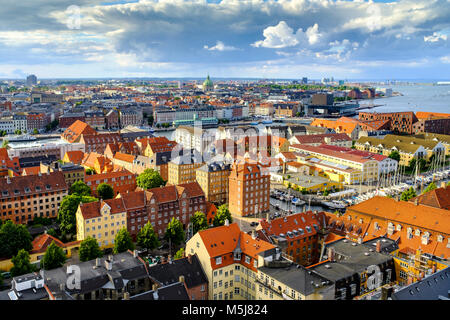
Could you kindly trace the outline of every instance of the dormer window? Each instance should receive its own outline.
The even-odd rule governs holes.
[[[40,186],[36,186],[36,191],[41,191],[41,187]]]
[[[20,191],[18,190],[14,190],[14,194],[16,195],[20,194]]]
[[[29,187],[25,187],[25,189],[24,189],[26,193],[30,192],[31,191]]]
[[[239,261],[241,258],[241,253],[234,253],[234,260],[235,260]]]
[[[47,184],[46,186],[46,190],[51,190],[51,185]]]

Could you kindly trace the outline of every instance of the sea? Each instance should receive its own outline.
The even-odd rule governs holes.
[[[364,100],[359,104],[370,104],[383,105],[370,110],[370,111],[381,112],[419,111],[443,113],[450,113],[450,85],[417,84],[412,84],[410,85],[398,85],[380,86],[380,88],[391,88],[394,92],[398,92],[402,94],[401,96],[396,96],[370,100]]]

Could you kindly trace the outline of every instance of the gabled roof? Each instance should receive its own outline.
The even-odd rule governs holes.
[[[75,151],[67,151],[65,155],[67,157],[69,161],[75,164],[81,164],[82,161],[84,156],[84,152],[77,150]]]
[[[445,188],[438,188],[418,196],[409,200],[414,203],[417,200],[419,204],[432,207],[441,209],[450,210],[450,186],[446,186]]]

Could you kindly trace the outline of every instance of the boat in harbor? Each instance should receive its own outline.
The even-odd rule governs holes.
[[[294,198],[291,203],[296,206],[300,206],[305,204],[306,202],[298,198]]]
[[[345,204],[335,200],[333,201],[322,201],[321,204],[331,209],[345,209],[346,207],[346,205]]]

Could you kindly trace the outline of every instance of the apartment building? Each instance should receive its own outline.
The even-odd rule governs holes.
[[[262,253],[258,256],[261,261],[256,280],[257,291],[256,300],[334,300],[335,296],[335,286],[334,282],[329,280],[306,268],[290,261],[282,256],[280,252],[275,251],[272,255],[266,255],[264,258]]]
[[[398,151],[400,155],[400,160],[399,165],[408,166],[411,159],[415,158],[418,159],[422,158],[428,160],[433,154],[442,156],[446,153],[444,144],[436,139],[423,139],[413,136],[402,136],[389,134],[382,139],[374,137],[362,137],[356,141],[354,146],[358,150],[369,151],[369,152],[381,154],[388,157],[393,150]]]
[[[320,244],[323,237],[320,228],[320,223],[316,220],[319,218],[317,214],[310,211],[306,212],[298,213],[275,219],[269,221],[265,219],[261,220],[260,224],[261,232],[261,238],[281,248],[286,258],[298,264],[305,266],[313,264],[318,262],[321,248]]]
[[[290,151],[303,153],[312,156],[309,160],[309,162],[317,162],[314,158],[322,160],[323,164],[327,165],[331,168],[342,169],[355,169],[360,173],[359,177],[354,175],[353,177],[349,174],[344,175],[344,181],[348,184],[377,181],[380,173],[378,161],[372,157],[367,157],[355,154],[350,154],[344,151],[344,152],[329,149],[329,148],[321,146],[299,145],[290,145]]]
[[[48,295],[50,300],[119,300],[128,299],[139,295],[149,291],[152,286],[152,282],[148,275],[148,269],[145,262],[138,256],[137,252],[126,251],[115,255],[111,255],[75,264],[80,271],[81,283],[81,288],[70,288],[66,285],[71,282],[69,278],[71,274],[67,269],[67,266],[50,270],[44,270],[40,273],[44,279]]]
[[[84,113],[68,113],[61,115],[59,118],[59,127],[63,129],[65,129],[69,127],[78,120],[84,122],[85,122],[85,117]]]
[[[183,149],[194,149],[201,153],[207,152],[212,146],[215,140],[216,140],[215,135],[206,130],[197,127],[185,126],[179,126],[175,132],[175,141],[183,147]]]
[[[395,239],[398,243],[399,249],[410,248],[414,250],[419,248],[424,252],[447,260],[450,256],[450,217],[447,210],[442,208],[421,204],[421,198],[413,202],[407,202],[385,197],[378,196],[347,208],[346,216],[349,222],[353,223],[367,224],[365,229],[366,233],[359,234],[363,241],[377,237],[386,235],[389,239]]]
[[[140,112],[136,110],[126,109],[121,109],[119,118],[121,127],[124,128],[127,126],[138,126],[142,125],[143,115],[142,116],[142,111]]]
[[[195,151],[191,153],[187,152],[186,153],[171,160],[168,164],[168,184],[172,184],[174,185],[182,183],[187,183],[196,181],[196,170],[205,164],[203,156]]]
[[[112,187],[114,191],[114,195],[135,191],[136,187],[136,174],[132,173],[127,170],[120,170],[122,171],[109,172],[97,174],[90,175],[86,175],[84,180],[87,185],[91,188],[92,194],[96,197],[98,196],[97,191],[98,186],[102,183],[108,184]]]
[[[120,230],[127,227],[127,213],[124,207],[122,199],[111,199],[87,203],[81,203],[78,208],[76,214],[77,236],[77,241],[82,241],[90,236],[96,239],[101,249],[110,248],[114,246],[114,241],[115,237]]]
[[[229,209],[232,214],[242,216],[254,215],[265,212],[270,208],[269,198],[270,190],[270,177],[263,169],[262,165],[256,164],[245,163],[243,164],[233,165],[229,178]]]
[[[212,162],[204,165],[200,167],[196,170],[196,180],[199,184],[205,193],[206,201],[221,204],[228,202],[228,178],[230,174],[231,170],[231,165],[223,162]]]
[[[65,181],[63,173],[58,171],[44,174],[32,175],[0,178],[0,201],[1,205],[0,214],[2,221],[8,220],[21,224],[25,224],[37,217],[55,218],[58,212],[59,206],[63,198],[68,192],[68,187]]]
[[[336,134],[330,133],[332,134],[316,134],[300,135],[296,135],[290,138],[289,141],[291,145],[299,144],[303,145],[307,145],[318,146],[322,144],[334,145],[339,146],[351,148],[352,146],[352,140],[347,134],[343,133],[334,133]]]
[[[200,231],[193,236],[186,244],[186,254],[196,254],[205,273],[208,279],[208,300],[256,300],[257,290],[255,281],[257,277],[258,259],[258,254],[276,248],[271,244],[257,238],[254,234],[250,235],[240,230],[238,225],[235,223],[230,224],[226,221],[225,225],[205,230]]]
[[[382,120],[390,120],[390,130],[398,132],[406,133],[411,134],[413,133],[413,124],[418,121],[416,115],[412,112],[396,112],[388,113],[366,112],[359,112],[359,120],[367,121]]]
[[[182,184],[175,186],[168,186],[141,191],[132,192],[120,194],[118,197],[123,200],[123,204],[127,213],[127,221],[128,231],[135,240],[137,234],[144,225],[149,222],[153,225],[155,231],[161,238],[164,234],[168,224],[172,218],[178,219],[186,229],[191,217],[196,211],[200,211],[206,214],[206,205],[204,193],[196,181],[193,183]]]
[[[122,137],[121,137],[119,133],[103,133],[97,134],[82,134],[80,138],[80,143],[85,146],[85,152],[95,152],[104,153],[105,149],[108,144],[116,144],[124,141]]]
[[[88,125],[97,130],[100,129],[104,129],[106,125],[105,122],[105,116],[103,112],[104,111],[97,110],[99,111],[90,111],[92,110],[84,112],[85,118],[84,122],[85,121]]]
[[[78,165],[71,163],[60,164],[59,162],[54,162],[50,164],[46,164],[42,163],[40,165],[40,171],[43,175],[48,172],[54,172],[59,171],[63,173],[66,183],[69,188],[74,182],[79,181],[84,181],[85,175],[85,168],[80,165]]]
[[[190,300],[207,300],[208,296],[208,278],[203,270],[197,255],[193,254],[183,258],[174,260],[169,263],[166,263],[155,265],[148,269],[150,278],[157,283],[157,285],[161,287],[179,282],[185,283],[188,296]]]
[[[35,129],[39,130],[44,128],[45,126],[51,122],[51,119],[49,114],[45,114],[41,113],[37,114],[38,113],[30,113],[26,115],[27,123],[27,131],[29,132],[33,132],[34,128]]]

